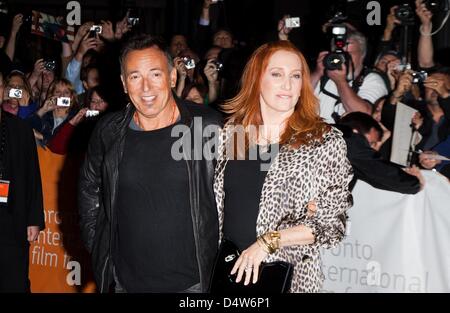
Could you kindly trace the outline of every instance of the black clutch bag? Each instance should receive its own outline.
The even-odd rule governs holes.
[[[272,294],[287,293],[290,287],[293,269],[293,265],[289,263],[281,261],[277,261],[268,263],[263,262],[260,266],[259,271],[259,277],[256,285],[251,282],[246,286],[243,284],[244,278],[238,283],[235,282],[237,275],[231,275],[230,273],[234,265],[240,254],[239,249],[230,240],[223,240],[214,266],[210,289],[210,293],[220,294],[224,293],[245,294]]]

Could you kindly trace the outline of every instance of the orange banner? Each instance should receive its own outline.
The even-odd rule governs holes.
[[[77,203],[77,184],[81,159],[54,154],[50,150],[38,147],[38,152],[42,181],[46,228],[40,232],[38,240],[30,246],[30,276],[32,292],[94,292],[95,288],[90,263],[90,258],[81,241]]]

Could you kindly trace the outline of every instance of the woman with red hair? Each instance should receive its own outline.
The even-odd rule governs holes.
[[[351,166],[346,157],[346,145],[340,132],[326,124],[318,115],[318,103],[311,86],[308,66],[301,52],[287,40],[264,44],[255,51],[246,65],[241,82],[241,89],[237,96],[224,104],[224,111],[230,115],[222,133],[218,160],[215,172],[214,188],[219,215],[221,239],[231,241],[242,251],[231,272],[236,275],[236,281],[245,285],[257,283],[261,262],[284,261],[292,264],[294,268],[289,292],[319,292],[324,278],[321,270],[320,247],[330,248],[338,244],[344,237],[346,222],[346,210],[351,206],[352,200],[348,185],[352,178]]]

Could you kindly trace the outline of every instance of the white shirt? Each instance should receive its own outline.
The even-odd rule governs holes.
[[[361,98],[373,104],[382,97],[388,94],[388,91],[384,82],[380,75],[373,73],[369,73],[364,79],[362,84],[359,89],[357,95]],[[335,122],[331,115],[336,111],[340,116],[346,112],[345,108],[340,101],[335,107],[336,99],[327,95],[320,91],[320,80],[315,89],[315,94],[318,98],[320,103],[319,112],[320,115],[327,123],[334,124]],[[336,84],[330,79],[326,82],[324,90],[339,97]],[[352,87],[353,81],[349,81],[349,85]]]

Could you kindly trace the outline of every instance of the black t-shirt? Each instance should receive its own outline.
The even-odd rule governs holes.
[[[254,148],[250,148],[252,154],[258,156],[255,158],[249,157],[245,160],[229,160],[226,165],[224,176],[224,188],[225,192],[224,211],[224,224],[223,229],[225,238],[233,242],[240,250],[244,250],[256,241],[256,225],[262,189],[269,165],[277,153],[279,145],[275,144],[270,146],[267,151],[259,145],[259,149]],[[259,154],[254,152],[259,150]]]
[[[116,247],[114,255],[117,274],[120,282],[128,292],[178,292],[186,289],[200,282],[197,263],[190,203],[187,164],[185,160],[175,161],[171,154],[172,144],[179,138],[171,138],[172,125],[155,131],[142,131],[129,128],[126,135],[123,158],[119,166],[119,178],[117,208],[117,236]]]

